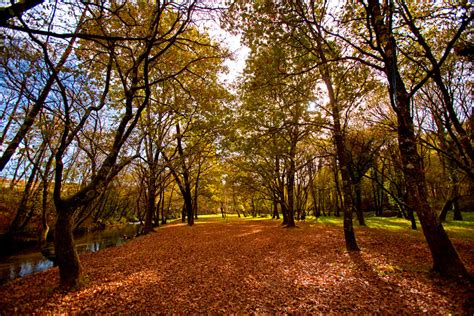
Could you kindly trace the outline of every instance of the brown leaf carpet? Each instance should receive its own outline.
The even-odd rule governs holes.
[[[235,221],[203,222],[190,227],[182,224],[173,224],[160,228],[154,233],[133,240],[121,246],[81,255],[84,286],[68,293],[57,290],[58,272],[56,268],[19,279],[0,287],[0,314],[25,313],[107,313],[130,314],[144,313],[163,314],[282,313],[324,314],[328,313],[437,314],[473,314],[473,285],[467,282],[447,281],[430,272],[431,258],[422,234],[418,232],[402,232],[365,228],[356,229],[356,235],[362,251],[358,253],[345,252],[342,227],[301,223],[297,229],[282,228],[280,222],[268,220],[252,221]],[[474,269],[474,254],[472,241],[452,240],[472,275]]]

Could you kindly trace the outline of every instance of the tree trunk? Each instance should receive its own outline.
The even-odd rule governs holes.
[[[155,183],[154,185],[155,180],[153,176],[149,176],[149,180],[150,182],[148,186],[146,209],[145,217],[145,221],[144,225],[143,234],[147,234],[151,232],[153,229],[153,215],[155,214],[156,208],[156,192]]]
[[[187,212],[187,223],[190,227],[191,226],[194,224],[194,219],[192,197],[190,189],[190,188],[188,185],[186,192],[185,200],[185,204]]]
[[[283,220],[282,225],[285,226],[288,224],[288,214],[286,204],[284,200],[280,200],[280,206],[283,218]]]
[[[66,289],[70,289],[78,286],[80,281],[81,267],[78,255],[75,248],[72,227],[73,212],[69,209],[61,209],[61,206],[56,205],[57,211],[57,217],[55,225],[55,236],[54,240],[56,258],[56,262],[59,268],[60,278],[60,286]]]
[[[410,207],[407,208],[407,212],[410,222],[411,220],[411,227],[413,230],[417,230],[416,220],[415,218],[413,209]]]
[[[198,207],[199,189],[199,184],[201,172],[201,168],[202,166],[203,165],[199,164],[198,172],[195,181],[193,202],[193,207],[194,219],[198,219]]]
[[[454,199],[453,204],[453,220],[457,220],[462,221],[463,219],[460,209],[459,204],[459,197],[458,197]]]
[[[275,174],[277,178],[278,191],[277,194],[279,201],[283,218],[282,226],[283,225],[284,226],[288,224],[288,210],[287,205],[285,199],[284,179],[280,175],[280,161],[279,156],[275,156]]]
[[[441,275],[456,277],[460,275],[467,276],[468,274],[456,251],[446,233],[442,225],[428,203],[426,190],[422,183],[424,183],[424,175],[421,171],[421,169],[416,168],[406,168],[408,185],[411,197],[410,200],[418,215],[422,228],[433,258],[433,270],[443,274]],[[416,162],[408,158],[405,163]]]
[[[342,204],[344,220],[344,233],[346,245],[346,249],[349,251],[358,251],[360,250],[357,244],[353,228],[352,217],[352,196],[351,191],[350,176],[348,168],[348,160],[343,133],[341,125],[340,110],[336,101],[333,88],[328,69],[326,67],[323,79],[327,88],[330,101],[333,120],[334,141],[336,149],[337,159],[339,163],[339,168],[341,172],[343,200]]]
[[[224,207],[224,203],[222,202],[221,202],[221,206],[220,207],[222,218],[223,218],[227,217],[225,215]]]
[[[403,91],[403,83],[398,75],[397,78],[397,102],[398,136],[399,148],[402,160],[404,173],[406,180],[408,199],[409,205],[416,211],[433,258],[433,270],[445,276],[455,277],[468,275],[467,271],[464,266],[438,218],[428,202],[428,196],[426,186],[425,176],[422,164],[422,160],[417,150],[416,143],[416,136],[414,130],[412,118],[410,114],[409,99],[405,90]]]
[[[335,194],[334,213],[336,217],[340,217],[340,205],[343,205],[343,201],[339,180],[339,173],[337,165],[337,156],[335,156],[334,159],[333,164],[335,188]]]
[[[378,1],[374,0],[368,0],[368,10],[370,17],[370,22],[373,26],[376,33],[382,40],[380,44],[384,54],[383,59],[386,73],[389,84],[389,92],[391,99],[391,104],[397,116],[398,143],[406,182],[408,197],[408,205],[416,211],[433,258],[433,270],[444,276],[453,277],[463,276],[467,277],[468,273],[453,246],[436,214],[429,204],[424,170],[421,157],[418,152],[413,120],[410,111],[410,98],[398,69],[395,40],[392,32],[391,25],[386,25]]]
[[[439,220],[442,222],[446,221],[447,214],[450,209],[451,209],[452,205],[452,201],[449,197],[445,202],[439,216]]]
[[[40,248],[44,248],[46,246],[48,233],[50,228],[48,224],[48,190],[49,184],[48,175],[49,171],[50,163],[53,159],[49,159],[47,165],[45,169],[42,186],[43,186],[42,191],[42,203],[41,226],[41,231],[40,238],[39,242]]]
[[[397,92],[397,103],[398,135],[399,147],[403,165],[403,169],[406,180],[409,205],[416,211],[433,258],[433,270],[438,272],[445,276],[455,277],[468,275],[467,271],[464,266],[436,214],[429,204],[424,171],[422,165],[422,160],[416,148],[416,137],[414,132],[413,123],[410,113],[409,100],[406,93],[400,93],[401,86]],[[397,80],[400,87],[403,83]]]
[[[183,182],[180,186],[180,189],[183,196],[184,201],[184,205],[187,218],[187,222],[190,227],[194,224],[193,203],[192,201],[191,184],[189,178],[189,172],[188,167],[186,163],[184,152],[182,144],[182,136],[180,131],[180,127],[179,123],[176,123],[176,131],[177,147],[179,155],[183,178]],[[174,172],[176,179],[177,174]]]
[[[252,217],[255,217],[253,218],[257,217],[257,212],[255,206],[254,200],[253,197],[251,201],[252,209]]]
[[[360,226],[366,226],[363,214],[361,207],[361,196],[362,194],[361,183],[360,181],[354,184],[355,202],[354,204],[356,213],[358,220]]]
[[[316,218],[320,217],[320,209],[318,204],[319,200],[317,197],[315,185],[314,180],[309,184],[310,186],[310,190],[313,202],[313,214]]]
[[[459,189],[459,180],[455,171],[451,169],[451,173],[452,189],[451,193],[452,199],[453,213],[453,220],[458,220],[462,221],[463,220],[462,215],[460,211],[459,204],[459,196],[460,198]]]
[[[295,149],[296,143],[295,146],[292,146],[292,150],[290,150],[290,167],[288,173],[287,187],[288,201],[288,211],[287,215],[288,219],[287,227],[292,228],[292,227],[296,227],[294,216],[294,196],[295,174],[295,163],[294,159],[295,153],[294,151],[296,148]]]
[[[182,209],[182,213],[181,216],[182,214],[181,222],[184,223],[186,222],[186,205],[184,201],[183,203]]]
[[[272,219],[279,219],[278,204],[277,200],[274,197],[273,202],[273,210]]]

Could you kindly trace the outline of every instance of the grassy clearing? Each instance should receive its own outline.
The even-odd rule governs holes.
[[[272,219],[269,217],[257,217],[247,216],[245,217],[241,215],[240,219],[237,214],[226,214],[225,218],[223,218],[221,214],[206,214],[204,215],[198,215],[198,219],[194,221],[196,224],[221,222],[225,223],[242,220],[243,221],[259,221]]]
[[[474,240],[474,212],[468,213],[462,213],[463,221],[459,221],[449,220],[443,224],[445,228],[449,235],[455,237],[460,238],[464,238]]]
[[[394,231],[416,233],[422,233],[421,229],[421,225],[418,219],[416,219],[418,230],[414,231],[411,228],[411,222],[403,218],[391,217],[377,217],[369,214],[365,219],[368,228],[384,229]],[[450,237],[460,238],[474,240],[474,213],[463,213],[463,221],[455,221],[448,217],[448,219],[443,225]],[[220,214],[207,214],[205,215],[200,215],[196,221],[196,224],[223,222],[224,223],[229,223],[235,221],[255,221],[270,220],[270,217],[252,217],[250,216],[238,218],[237,214],[227,214],[224,219]],[[305,222],[311,227],[319,225],[327,225],[339,227],[343,228],[343,217],[325,216],[317,218],[313,216],[308,216]],[[355,227],[359,227],[355,218],[354,223]]]
[[[448,220],[442,224],[447,232],[450,237],[461,238],[469,239],[474,240],[474,213],[463,213],[463,221]],[[403,218],[391,217],[379,217],[371,216],[366,218],[367,227],[374,228],[405,231],[413,231],[411,228],[411,222]],[[421,234],[421,224],[416,216],[416,222],[418,230]]]

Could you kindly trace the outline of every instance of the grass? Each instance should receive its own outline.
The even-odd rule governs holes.
[[[467,213],[463,212],[463,221],[454,221],[449,213],[448,220],[442,224],[449,236],[452,237],[474,240],[474,212]],[[366,214],[365,220],[368,228],[384,229],[396,231],[407,231],[414,232],[411,228],[411,222],[403,218],[391,217],[378,217]],[[240,218],[235,214],[228,214],[223,219],[221,214],[207,214],[205,215],[199,215],[196,224],[204,223],[227,222],[240,220],[253,221],[270,220],[270,217],[253,217],[249,216],[245,217],[241,216]],[[315,226],[321,224],[342,227],[343,225],[343,217],[325,216],[317,218],[313,216],[307,216],[306,221],[311,226]],[[416,231],[421,233],[421,225],[417,217],[416,219],[418,230]],[[354,216],[354,226],[358,227],[357,219]]]
[[[462,221],[447,220],[443,225],[449,236],[453,236],[456,237],[469,239],[474,240],[474,212],[466,213],[465,211],[462,215],[464,220]]]
[[[253,217],[249,215],[248,214],[245,218],[242,214],[240,218],[239,218],[237,214],[226,214],[226,216],[224,219],[220,213],[216,213],[218,214],[207,214],[199,215],[198,213],[198,219],[195,219],[195,223],[198,224],[210,223],[223,222],[228,223],[226,222],[242,220],[251,221],[255,221],[268,220],[271,218],[267,216],[265,217]]]
[[[317,218],[313,216],[307,216],[306,218],[306,222],[310,223],[311,225],[324,224],[330,225],[333,226],[338,226],[342,227],[343,225],[343,218],[342,216],[338,217],[330,216],[322,216],[318,218]]]
[[[411,229],[411,222],[403,218],[393,217],[382,217],[370,216],[365,219],[368,227],[384,229],[397,230],[404,230]],[[417,218],[416,220],[417,227],[421,227],[419,222]]]

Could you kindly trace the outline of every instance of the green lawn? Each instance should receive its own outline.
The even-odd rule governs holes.
[[[445,229],[451,237],[471,239],[474,240],[474,212],[464,213],[463,214],[463,221],[452,221],[452,214],[448,214],[448,220],[443,225]],[[411,222],[403,218],[391,217],[378,217],[371,215],[366,215],[365,220],[368,228],[386,229],[391,230],[407,231],[411,232]],[[226,218],[222,218],[221,214],[210,214],[206,215],[199,215],[196,224],[202,223],[219,222],[226,222],[238,220],[270,220],[270,217],[256,217],[254,218],[250,216],[238,218],[237,214],[227,214]],[[311,226],[316,226],[321,224],[337,226],[343,227],[343,217],[323,216],[316,218],[312,216],[308,216],[305,222]],[[421,234],[421,226],[418,219],[416,218],[418,230]],[[358,228],[357,220],[354,215],[354,226]]]

